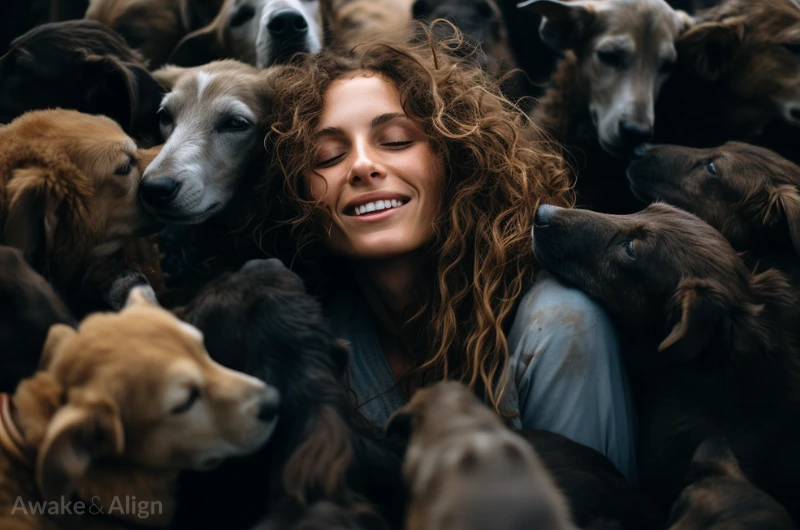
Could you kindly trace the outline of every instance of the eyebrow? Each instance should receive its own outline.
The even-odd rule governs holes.
[[[407,118],[407,115],[403,113],[386,113],[376,117],[371,120],[370,127],[373,129],[398,118]],[[339,127],[327,127],[316,133],[315,137],[330,136],[344,136],[345,134],[344,130]]]

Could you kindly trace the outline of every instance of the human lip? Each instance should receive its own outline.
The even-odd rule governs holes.
[[[393,210],[402,207],[410,201],[409,197],[399,194],[373,193],[362,195],[348,203],[344,209],[344,214],[348,216],[361,217],[366,215],[371,216]]]

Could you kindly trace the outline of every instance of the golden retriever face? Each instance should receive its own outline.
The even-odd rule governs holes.
[[[65,400],[49,421],[39,452],[38,468],[40,487],[44,493],[61,493],[71,481],[90,476],[95,462],[104,457],[157,472],[177,472],[183,469],[206,469],[229,457],[252,453],[267,441],[276,424],[279,397],[277,391],[254,378],[225,368],[213,361],[205,351],[201,332],[148,301],[143,289],[136,288],[131,293],[126,307],[119,313],[97,313],[84,320],[77,331],[64,325],[52,326],[43,351],[40,379],[54,379],[64,392]],[[28,386],[21,386],[18,395],[34,388],[35,377]]]
[[[717,82],[737,98],[736,108],[732,108],[730,118],[736,122],[751,123],[754,128],[762,127],[775,118],[800,127],[800,5],[792,0],[733,0],[725,3],[703,15],[696,26],[682,36],[677,45],[682,62],[686,61],[702,78]]]
[[[601,147],[609,154],[620,157],[628,157],[633,148],[651,138],[655,120],[655,101],[678,58],[674,42],[691,24],[691,17],[680,11],[675,11],[663,0],[582,0],[566,2],[554,0],[532,0],[522,5],[544,16],[539,33],[546,44],[557,51],[572,50],[576,57],[580,84],[588,87],[588,107]]]
[[[771,247],[772,252],[794,248],[800,254],[800,167],[767,149],[738,142],[729,142],[717,148],[699,149],[668,145],[648,146],[641,157],[633,162],[626,172],[634,195],[644,202],[664,201],[692,212],[721,232],[738,250],[751,250],[764,246]]]
[[[28,259],[37,254],[64,267],[76,265],[82,261],[111,254],[127,240],[157,228],[154,219],[145,212],[138,200],[138,188],[145,167],[155,156],[159,148],[138,151],[133,140],[124,133],[118,124],[105,117],[82,114],[75,111],[58,109],[27,113],[0,130],[3,146],[0,150],[7,174],[2,176],[6,184],[7,199],[4,238],[9,245],[22,249]]]

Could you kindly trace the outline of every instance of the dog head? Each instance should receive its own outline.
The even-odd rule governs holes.
[[[742,128],[739,123],[746,123],[756,130],[775,118],[800,127],[800,4],[792,0],[764,0],[756,2],[745,0],[732,0],[710,10],[699,18],[698,24],[680,38],[677,44],[681,63],[685,63],[702,78],[716,82],[725,90],[732,92],[736,99],[738,108],[731,109],[729,119],[735,120],[737,129]]]
[[[0,123],[7,123],[29,110],[52,108],[74,109],[90,114],[103,114],[117,121],[129,134],[151,140],[157,130],[157,121],[154,114],[164,91],[148,72],[143,59],[128,47],[116,33],[106,26],[96,22],[81,20],[47,24],[38,27],[13,41],[10,51],[0,59]]]
[[[322,47],[322,24],[319,0],[226,0],[215,20],[209,25],[186,36],[177,46],[170,58],[170,63],[183,66],[197,66],[217,59],[232,58],[262,68],[284,61],[297,52],[318,53]]]
[[[416,0],[412,7],[413,18],[427,20],[446,19],[452,22],[462,33],[472,46],[480,46],[482,53],[477,53],[476,58],[480,66],[491,74],[500,76],[514,65],[508,42],[507,32],[501,11],[494,0],[472,0],[468,1],[456,0]],[[451,32],[447,24],[435,24],[432,29],[435,36],[448,36]]]
[[[779,530],[792,530],[796,528],[786,510],[777,502],[768,495],[751,484],[740,470],[737,459],[725,441],[715,436],[702,443],[696,451],[691,464],[688,479],[689,483],[673,506],[671,515],[666,527],[670,530],[718,530],[733,528],[744,530],[768,528]]]
[[[794,248],[800,254],[800,167],[769,150],[740,142],[729,142],[719,147],[710,149],[697,149],[668,145],[650,146],[643,150],[643,156],[632,163],[627,172],[632,191],[642,202],[664,201],[693,212],[720,232],[739,250],[750,250],[768,247],[773,252]]]
[[[155,76],[171,90],[163,99],[159,113],[161,131],[166,142],[158,156],[144,173],[140,194],[146,208],[162,221],[175,224],[198,224],[222,211],[238,190],[245,175],[260,168],[251,167],[266,153],[260,145],[265,135],[264,124],[271,111],[272,93],[268,80],[271,71],[262,71],[240,62],[228,60],[190,69],[170,67],[155,72]]]
[[[135,143],[110,118],[82,114],[75,111],[57,109],[28,112],[0,130],[0,177],[4,182],[6,196],[4,200],[3,238],[6,244],[21,249],[29,262],[39,269],[48,263],[51,272],[59,278],[68,277],[70,272],[92,259],[109,255],[120,248],[125,241],[157,229],[156,221],[144,211],[138,199],[138,188],[144,169],[158,150],[137,150]]]
[[[408,522],[411,528],[462,529],[466,530],[482,528],[508,529],[525,528],[574,529],[563,495],[555,488],[550,476],[532,447],[522,438],[505,427],[499,417],[477,399],[464,385],[454,382],[443,382],[416,392],[408,404],[394,413],[387,426],[388,431],[410,433],[410,441],[404,465],[404,472],[411,494]]]
[[[655,203],[639,213],[628,215],[610,215],[543,205],[537,211],[533,232],[535,256],[545,268],[599,300],[627,335],[657,340],[661,359],[677,362],[690,361],[711,344],[733,348],[737,351],[756,351],[760,348],[781,349],[788,334],[780,329],[791,315],[794,296],[785,276],[772,269],[753,276],[735,251],[720,233],[694,215],[662,203]]]
[[[45,498],[51,499],[76,492],[83,496],[108,480],[119,489],[141,487],[140,482],[123,480],[135,470],[174,476],[183,469],[208,469],[226,458],[252,453],[267,441],[275,426],[279,395],[275,389],[252,377],[222,367],[207,355],[200,332],[149,301],[140,287],[132,290],[126,307],[119,313],[97,313],[84,320],[77,330],[60,324],[51,327],[37,375],[21,383],[14,398],[27,441],[37,448],[36,466],[37,484]],[[60,396],[54,404],[48,396]],[[105,498],[106,491],[96,494]]]
[[[683,12],[673,10],[664,0],[608,0],[603,2],[594,0],[565,1],[551,0],[531,0],[519,5],[535,11],[543,16],[540,34],[546,44],[556,50],[573,50],[581,83],[588,87],[589,111],[598,135],[600,145],[607,153],[621,157],[628,157],[635,146],[649,140],[652,136],[655,121],[655,101],[678,58],[674,43],[678,36],[690,26],[691,18]]]
[[[170,54],[182,37],[191,31],[206,24],[215,17],[223,0],[90,0],[84,18],[100,22],[112,28],[123,37],[130,47],[140,51],[149,60],[152,67],[158,67],[166,62]]]

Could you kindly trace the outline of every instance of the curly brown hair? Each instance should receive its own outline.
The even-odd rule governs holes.
[[[420,338],[413,361],[418,371],[434,379],[459,379],[473,389],[480,388],[490,403],[501,413],[499,402],[505,387],[509,352],[504,329],[520,297],[532,283],[535,269],[531,246],[532,221],[540,201],[567,207],[573,203],[569,173],[559,148],[531,123],[522,111],[503,96],[496,82],[464,56],[465,41],[454,27],[451,38],[437,41],[426,26],[426,40],[404,43],[365,43],[348,52],[327,50],[316,56],[299,57],[275,76],[276,114],[267,142],[277,171],[282,175],[282,196],[298,249],[321,239],[317,221],[325,206],[307,195],[303,175],[313,171],[316,153],[315,131],[319,123],[326,91],[331,82],[350,72],[363,70],[377,73],[397,85],[404,111],[427,135],[435,152],[445,160],[444,205],[435,224],[429,270],[436,285],[421,296],[406,324],[417,323]]]

